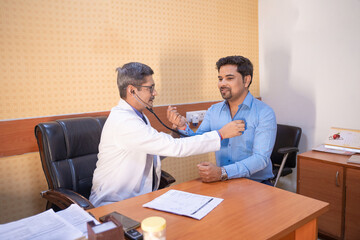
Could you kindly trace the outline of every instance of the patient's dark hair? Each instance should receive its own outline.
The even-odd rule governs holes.
[[[249,59],[242,56],[226,56],[228,57],[220,58],[216,63],[216,65],[218,72],[222,66],[227,65],[236,65],[237,67],[237,71],[241,74],[243,78],[248,75],[250,75],[251,76],[251,80],[249,86],[251,85],[253,76],[253,65]]]
[[[144,79],[146,76],[153,75],[154,73],[152,69],[148,66],[144,64],[137,62],[132,62],[124,64],[122,67],[117,68],[116,70],[118,73],[117,79],[117,83],[121,99],[122,98],[126,98],[127,94],[127,89],[128,85],[138,86],[143,84],[146,80]]]

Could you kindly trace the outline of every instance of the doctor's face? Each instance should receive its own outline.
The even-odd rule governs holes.
[[[157,93],[157,92],[155,89],[155,84],[151,74],[143,79],[147,80],[146,81],[146,82],[142,84],[139,88],[138,94],[142,101],[148,106],[154,107],[153,106],[153,102]]]

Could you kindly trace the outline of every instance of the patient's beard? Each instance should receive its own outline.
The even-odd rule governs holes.
[[[232,96],[231,89],[227,87],[223,87],[225,88],[220,88],[220,92],[222,96],[223,99],[228,100],[232,98]],[[221,91],[225,89],[228,91]]]

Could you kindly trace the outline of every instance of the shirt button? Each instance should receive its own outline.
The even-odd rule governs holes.
[[[230,160],[227,161],[230,162]]]
[[[229,144],[229,147],[231,147],[231,144]]]

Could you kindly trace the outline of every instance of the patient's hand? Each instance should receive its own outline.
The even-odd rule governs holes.
[[[172,126],[180,129],[182,129],[186,127],[186,118],[179,114],[176,107],[168,106],[167,113],[167,117],[169,121],[174,125]]]
[[[197,165],[199,174],[203,182],[212,182],[221,180],[221,168],[210,162],[202,162]]]
[[[230,138],[242,135],[242,132],[245,131],[245,122],[242,120],[235,120],[231,122],[222,127],[219,131],[219,132],[224,139],[229,138]]]

